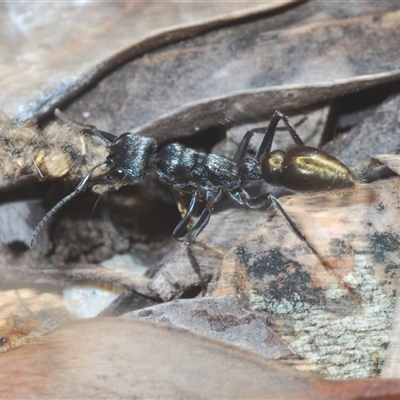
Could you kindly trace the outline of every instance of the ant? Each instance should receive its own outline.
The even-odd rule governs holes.
[[[105,161],[93,167],[83,178],[74,191],[57,203],[42,219],[33,232],[30,243],[31,247],[37,235],[47,220],[67,202],[86,188],[88,184],[133,184],[145,179],[149,171],[155,171],[161,181],[171,186],[178,191],[190,193],[191,199],[184,216],[172,233],[173,238],[183,242],[190,262],[199,279],[204,295],[207,286],[202,276],[199,265],[191,247],[196,238],[208,224],[214,206],[227,192],[234,201],[249,208],[259,208],[264,205],[272,203],[283,215],[296,234],[311,246],[294,222],[288,215],[275,197],[267,193],[252,198],[243,187],[249,181],[262,179],[273,186],[282,186],[295,192],[314,193],[355,186],[359,181],[348,168],[336,158],[317,148],[305,145],[288,118],[279,111],[275,111],[267,127],[254,129],[247,132],[241,141],[233,159],[209,153],[204,153],[177,143],[168,144],[158,151],[156,141],[152,138],[128,132],[118,136],[99,130],[95,126],[82,124],[72,120],[57,109],[55,115],[65,122],[74,124],[82,128],[82,132],[101,138],[109,148],[109,154]],[[286,152],[280,150],[270,151],[278,123],[282,120],[296,145]],[[264,137],[255,157],[245,157],[251,138],[256,133],[263,133]],[[200,202],[204,202],[205,206],[193,226],[189,226]],[[94,170],[105,164],[108,171],[92,178]]]

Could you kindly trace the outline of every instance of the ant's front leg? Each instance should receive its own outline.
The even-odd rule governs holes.
[[[208,192],[206,198],[207,203],[199,218],[197,220],[193,227],[190,228],[183,242],[186,248],[187,254],[192,267],[198,276],[203,292],[203,296],[207,291],[207,284],[202,275],[200,266],[195,255],[193,254],[192,245],[196,238],[207,225],[210,219],[212,210],[213,210],[215,203],[219,201],[222,195],[222,190],[215,193]],[[194,206],[197,206],[198,201],[198,190],[193,195],[188,210],[184,218],[174,231],[174,233],[178,233],[182,231],[182,229],[188,225],[189,219],[195,211]]]

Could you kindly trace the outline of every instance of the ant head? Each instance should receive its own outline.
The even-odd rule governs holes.
[[[100,184],[108,184],[122,182],[127,184],[137,182],[145,178],[146,173],[149,169],[150,158],[156,150],[156,142],[151,138],[130,133],[125,133],[111,142],[109,155],[105,161],[93,167],[83,178],[74,191],[57,203],[41,220],[34,230],[31,237],[30,245],[31,249],[36,237],[43,226],[62,206],[84,190],[89,183]],[[92,177],[93,171],[105,163],[108,167],[108,171],[100,176]]]
[[[149,163],[152,155],[156,150],[156,143],[154,139],[148,137],[130,133],[124,133],[113,141],[109,148],[109,154],[106,161],[108,168],[107,172],[99,176],[94,177],[91,182],[98,184],[107,184],[119,182],[123,182],[127,184],[138,182],[144,179],[149,169]]]

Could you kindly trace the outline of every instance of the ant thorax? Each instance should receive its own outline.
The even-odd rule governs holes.
[[[153,167],[156,171],[160,179],[166,183],[170,184],[179,189],[189,186],[197,187],[206,190],[228,190],[241,186],[241,181],[237,165],[231,159],[213,154],[201,152],[187,147],[178,143],[174,143],[166,146],[160,150],[154,158]]]
[[[238,167],[242,183],[250,181],[263,179],[261,165],[260,161],[254,158],[246,158],[238,162]]]

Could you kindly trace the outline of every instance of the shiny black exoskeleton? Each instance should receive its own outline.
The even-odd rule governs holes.
[[[268,202],[275,201],[272,197],[265,193],[253,199],[244,189],[244,185],[249,181],[262,179],[274,186],[283,186],[296,192],[318,192],[353,186],[359,181],[347,167],[338,160],[318,148],[305,146],[286,116],[276,110],[268,127],[248,131],[244,136],[233,159],[213,154],[205,153],[174,143],[167,145],[158,151],[155,139],[133,133],[125,133],[118,137],[89,125],[78,124],[85,132],[99,136],[109,144],[109,154],[106,161],[90,170],[72,194],[60,201],[42,220],[33,233],[31,245],[43,225],[63,204],[83,190],[89,181],[96,184],[133,184],[143,180],[150,171],[155,171],[160,180],[180,191],[191,193],[191,200],[185,215],[172,234],[175,239],[183,239],[191,264],[198,274],[204,289],[205,285],[202,281],[199,266],[191,250],[192,243],[208,223],[215,203],[219,201],[224,193],[228,193],[233,200],[250,208],[257,208]],[[294,147],[285,152],[278,150],[270,152],[272,144],[280,119],[284,122],[295,143]],[[254,133],[264,133],[264,138],[255,157],[246,157],[247,148]],[[205,202],[205,207],[193,226],[188,228],[200,201]],[[106,163],[107,170],[105,174],[91,178],[94,169]],[[58,111],[58,116],[62,119],[76,124]]]

